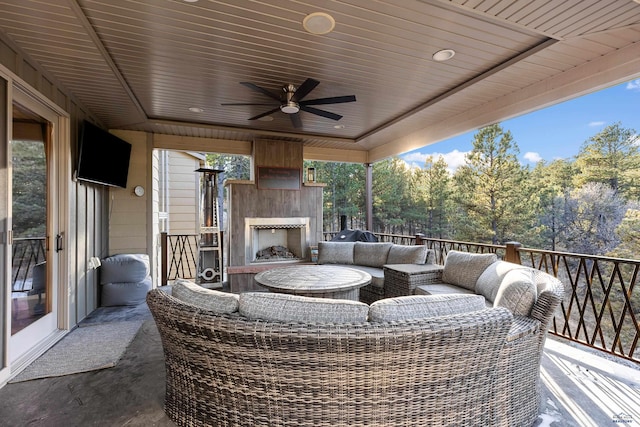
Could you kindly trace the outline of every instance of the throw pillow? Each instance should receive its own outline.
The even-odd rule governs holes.
[[[489,265],[498,260],[496,254],[491,253],[485,254],[480,254],[464,252],[452,250],[448,253],[446,258],[442,276],[442,281],[446,283],[451,284],[475,291],[476,282],[479,277]]]
[[[421,319],[458,314],[481,310],[486,308],[484,298],[479,295],[418,295],[397,297],[380,300],[372,303],[369,309],[369,320],[372,322],[385,322]]]
[[[355,242],[330,242],[320,241],[318,244],[318,264],[354,264],[354,250]]]
[[[367,304],[355,301],[335,299],[308,297],[278,293],[254,292],[240,293],[239,313],[247,318],[271,321],[305,323],[359,323],[366,322],[369,308]]]
[[[220,314],[237,312],[239,304],[239,295],[204,288],[190,281],[182,279],[176,279],[171,288],[171,295],[184,302],[202,309],[215,312]]]
[[[393,245],[390,250],[387,259],[387,264],[426,264],[429,251],[425,245]]]
[[[376,267],[380,268],[387,263],[387,258],[390,250],[393,245],[394,244],[385,242],[379,243],[373,242],[369,243],[361,242],[355,242],[354,253],[354,264],[363,266]]]
[[[494,307],[504,307],[508,309],[515,315],[529,316],[534,305],[537,299],[537,290],[533,270],[526,268],[522,268],[512,270],[506,273],[498,290],[494,303]]]
[[[497,261],[486,268],[477,280],[475,289],[476,293],[483,295],[486,299],[492,303],[494,302],[504,276],[510,271],[516,269],[523,269],[528,267],[504,261]]]

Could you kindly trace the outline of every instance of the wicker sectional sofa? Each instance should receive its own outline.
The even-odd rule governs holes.
[[[388,264],[415,264],[422,265],[435,262],[435,256],[433,251],[422,245],[402,245],[378,242],[329,242],[323,241],[318,243],[318,264],[333,264],[362,270],[372,275],[372,283],[360,289],[360,300],[365,303],[370,304],[385,297],[385,283],[384,266]]]
[[[176,424],[182,426],[415,426],[530,426],[538,415],[537,382],[528,380],[540,359],[532,352],[540,350],[541,322],[533,317],[515,316],[505,307],[487,308],[484,297],[478,295],[408,296],[380,300],[370,305],[361,302],[314,298],[283,294],[252,292],[237,295],[205,289],[186,281],[178,281],[173,285],[172,294],[156,289],[148,293],[147,300],[161,335],[166,365],[165,411]]]
[[[539,411],[540,363],[547,331],[550,327],[554,314],[564,295],[564,286],[558,279],[542,271],[517,264],[499,260],[495,254],[475,254],[457,251],[450,251],[445,260],[444,268],[421,272],[419,280],[395,280],[401,278],[394,272],[387,271],[387,279],[393,281],[394,292],[405,295],[429,295],[434,296],[457,295],[479,295],[484,297],[486,307],[506,307],[514,316],[514,325],[521,324],[519,328],[513,328],[509,336],[516,336],[515,329],[521,329],[518,339],[508,340],[503,349],[503,355],[500,359],[502,375],[500,380],[502,384],[498,389],[501,401],[507,403],[500,408],[506,412],[503,417],[510,420],[511,425],[531,425],[535,420]]]

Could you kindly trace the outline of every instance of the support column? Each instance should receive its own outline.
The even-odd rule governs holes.
[[[373,208],[372,185],[372,173],[373,165],[370,163],[365,163],[365,184],[366,188],[365,195],[366,217],[366,230],[373,231]]]

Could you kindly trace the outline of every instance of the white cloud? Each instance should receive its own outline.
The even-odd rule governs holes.
[[[602,126],[607,123],[604,121],[593,121],[588,124],[589,127],[598,127]]]
[[[536,163],[542,160],[542,157],[538,154],[540,153],[532,152],[527,152],[524,154],[524,158],[530,162],[535,163]]]
[[[436,160],[443,157],[448,166],[448,170],[451,174],[459,167],[465,163],[465,157],[468,152],[462,152],[458,150],[454,150],[448,153],[429,153],[413,152],[402,157],[405,162],[411,167],[423,168],[425,164],[426,159],[430,156]]]
[[[635,79],[637,80],[633,80],[627,83],[626,88],[628,90],[640,91],[640,79]]]

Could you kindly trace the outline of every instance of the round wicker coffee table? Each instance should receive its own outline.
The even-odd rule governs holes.
[[[346,267],[325,265],[296,265],[271,269],[256,274],[255,278],[256,282],[273,292],[285,293],[306,296],[341,299],[359,300],[359,289],[371,282],[371,275],[363,271]]]

